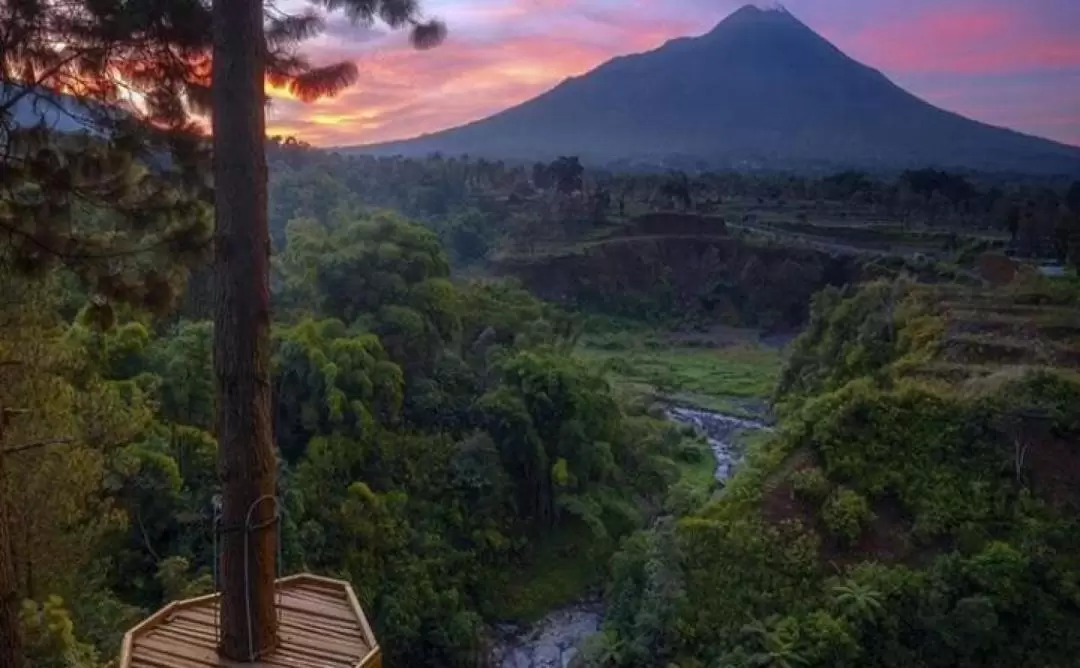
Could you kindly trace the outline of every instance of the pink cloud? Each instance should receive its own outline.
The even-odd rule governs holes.
[[[267,127],[271,134],[295,134],[314,144],[370,143],[410,137],[479,119],[542,93],[568,77],[584,73],[614,56],[655,48],[667,40],[691,32],[693,24],[679,19],[657,19],[634,12],[605,12],[586,19],[579,14],[558,12],[573,3],[569,0],[520,0],[486,9],[503,21],[513,11],[526,13],[540,11],[558,27],[547,34],[451,37],[448,42],[433,51],[419,52],[409,49],[398,36],[377,45],[350,49],[338,41],[316,43],[308,50],[316,62],[355,59],[361,72],[360,82],[336,98],[302,106],[292,102],[283,90],[271,93],[280,102],[272,108]]]
[[[895,21],[876,22],[854,35],[848,42],[853,55],[887,71],[913,73],[1006,74],[1037,70],[1080,67],[1080,40],[1076,39],[1075,28],[1039,26],[1033,15],[1024,12],[1020,2],[1011,7],[982,5],[942,6],[924,9]]]

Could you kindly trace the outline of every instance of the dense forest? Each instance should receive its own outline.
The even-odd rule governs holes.
[[[790,232],[807,231],[809,219],[824,217],[893,224],[911,235],[919,231],[940,235],[941,241],[978,230],[1001,232],[1017,253],[1066,259],[1069,239],[1075,235],[1075,212],[1080,206],[1080,185],[1065,179],[1027,177],[1020,175],[946,172],[932,169],[874,173],[853,170],[822,176],[766,172],[652,171],[628,172],[585,166],[573,155],[548,163],[527,164],[434,155],[426,159],[345,155],[318,151],[292,137],[273,137],[269,153],[272,162],[271,227],[276,244],[283,244],[285,225],[296,215],[330,221],[340,209],[358,206],[392,208],[436,231],[456,265],[467,265],[514,251],[535,250],[545,242],[592,236],[627,218],[660,211],[698,213],[733,223],[755,223],[780,210],[790,215],[784,226]],[[845,230],[846,239],[874,233],[874,229]]]
[[[42,45],[49,29],[74,30],[53,7],[30,3],[5,20],[24,29],[23,76],[45,87],[58,75],[97,82],[86,96],[105,101],[108,81],[91,77],[122,45],[161,69],[123,72],[148,95],[152,124],[85,107],[109,136],[18,126],[13,109],[23,94],[63,100],[26,83],[0,102],[3,154],[0,205],[0,651],[16,637],[33,668],[100,668],[115,664],[123,634],[160,606],[220,588],[223,420],[221,324],[267,328],[265,353],[274,492],[282,503],[278,573],[312,572],[351,582],[378,636],[386,666],[487,665],[508,621],[526,626],[584,599],[603,607],[603,627],[579,647],[573,665],[587,667],[1069,666],[1080,649],[1080,281],[1080,184],[1061,179],[923,170],[814,176],[770,173],[627,172],[584,165],[576,156],[529,165],[435,155],[422,159],[345,156],[263,133],[236,160],[266,152],[268,167],[265,276],[271,317],[253,324],[221,307],[229,264],[259,261],[262,246],[222,235],[237,193],[210,188],[226,161],[191,126],[187,106],[207,89],[210,17],[180,2],[191,15],[149,15],[157,40],[185,45],[190,68],[130,37],[133,27],[107,3],[91,3],[76,34],[98,45],[68,63]],[[273,14],[267,21],[267,72],[315,98],[351,81],[349,71],[313,69],[288,49],[315,31]],[[719,475],[717,441],[676,420],[675,408],[758,425],[729,439],[733,475]],[[438,41],[440,27],[358,3],[425,45]]]
[[[640,500],[659,497],[670,483],[678,442],[662,422],[620,409],[600,376],[567,354],[574,338],[571,319],[518,289],[500,284],[451,284],[444,255],[430,232],[386,217],[355,221],[338,230],[333,260],[316,244],[287,258],[282,303],[318,303],[317,308],[282,308],[275,327],[273,361],[274,411],[288,521],[283,533],[284,569],[345,575],[364,594],[392,665],[466,663],[481,635],[481,611],[495,604],[502,573],[532,547],[577,524],[589,529],[598,555],[644,520]],[[78,634],[50,622],[36,637],[34,665],[63,665],[70,651],[105,658],[115,652],[118,634],[164,600],[205,591],[211,566],[212,496],[216,493],[209,321],[191,319],[165,324],[135,313],[118,313],[107,330],[92,321],[85,306],[64,318],[63,302],[78,304],[81,295],[53,282],[26,288],[5,305],[5,359],[21,363],[4,383],[5,403],[35,406],[7,438],[57,433],[75,441],[10,456],[9,468],[25,534],[16,536],[18,579],[31,600],[40,592],[50,619],[71,613]]]
[[[820,292],[791,351],[774,396],[781,428],[753,447],[741,472],[721,492],[686,497],[681,466],[708,456],[701,443],[614,388],[602,367],[577,353],[597,318],[541,301],[513,281],[485,276],[500,248],[511,250],[543,219],[537,241],[580,239],[590,234],[589,201],[601,187],[616,193],[602,215],[616,225],[619,207],[647,210],[650,197],[668,197],[677,176],[583,175],[569,194],[521,169],[463,161],[342,160],[310,149],[271,142],[273,414],[285,515],[282,568],[342,576],[355,585],[370,613],[390,665],[473,665],[484,652],[489,623],[567,602],[605,579],[610,607],[604,632],[585,647],[585,665],[1059,665],[1074,653],[1077,536],[1071,480],[1054,478],[1054,452],[1074,463],[1080,387],[1070,373],[1047,366],[984,368],[961,385],[935,365],[949,354],[947,315],[934,310],[951,281],[924,285],[900,278]],[[4,309],[4,404],[33,407],[10,421],[5,442],[63,441],[6,455],[16,517],[15,553],[27,637],[34,666],[95,666],[115,654],[120,633],[163,602],[208,591],[211,585],[213,497],[217,492],[208,278],[198,267],[175,309],[158,317],[142,308],[100,306],[59,267],[29,278],[7,269]],[[691,197],[756,198],[795,179],[745,179],[739,188],[709,174],[695,177]],[[1030,408],[1045,414],[1027,464],[1014,451]],[[967,233],[977,193],[950,209],[935,229]],[[1072,282],[1037,299],[1058,318],[1076,306]],[[820,207],[870,207],[864,191],[822,194]],[[571,573],[544,574],[554,549],[576,551]],[[1023,304],[1031,295],[991,293],[984,298]],[[825,190],[846,176],[798,186]],[[538,578],[531,589],[515,581],[525,574]],[[930,216],[933,194],[918,210]]]

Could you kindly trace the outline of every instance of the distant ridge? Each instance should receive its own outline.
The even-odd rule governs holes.
[[[593,162],[660,162],[676,156],[718,167],[796,168],[821,164],[885,168],[927,166],[1035,173],[1080,173],[1080,148],[977,122],[933,106],[898,87],[878,71],[854,61],[782,7],[767,9],[747,4],[700,37],[674,39],[654,51],[612,59],[584,75],[569,78],[542,95],[480,121],[408,140],[338,150],[387,155],[467,154],[500,159],[548,159],[569,153]]]
[[[34,93],[20,97],[7,111],[9,121],[15,127],[28,127],[42,124],[51,130],[59,132],[74,132],[87,129],[86,124],[76,119],[80,116],[81,106],[74,98],[63,95],[50,96],[47,102]],[[6,106],[12,98],[21,94],[23,89],[0,84],[0,105]]]

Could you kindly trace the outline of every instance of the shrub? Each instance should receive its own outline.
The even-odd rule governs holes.
[[[709,487],[692,481],[682,480],[671,487],[664,503],[664,512],[676,516],[682,516],[689,515],[699,510],[708,502],[711,491]]]
[[[866,498],[854,491],[840,486],[835,491],[824,504],[823,513],[824,520],[831,533],[846,543],[851,544],[859,537],[867,523],[873,518],[873,513]]]
[[[676,458],[683,462],[694,464],[702,462],[711,459],[713,456],[708,444],[695,436],[691,438],[683,438],[677,448],[675,454]]]
[[[828,496],[831,488],[831,483],[819,467],[812,467],[795,471],[790,477],[790,482],[795,495],[809,501],[820,502]]]

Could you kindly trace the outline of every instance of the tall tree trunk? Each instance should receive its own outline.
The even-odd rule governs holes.
[[[25,664],[23,650],[21,622],[19,612],[19,598],[14,559],[10,500],[8,494],[8,483],[5,469],[4,436],[7,419],[4,409],[0,406],[0,667],[22,668]]]
[[[216,305],[214,340],[214,368],[218,396],[217,423],[219,444],[218,465],[223,488],[221,576],[222,580],[221,655],[236,661],[249,661],[275,648],[278,639],[274,603],[278,527],[273,523],[276,463],[272,440],[269,364],[269,243],[267,211],[267,172],[265,155],[263,2],[259,0],[214,0],[213,132],[216,227],[215,243]],[[245,533],[245,522],[258,527]]]

